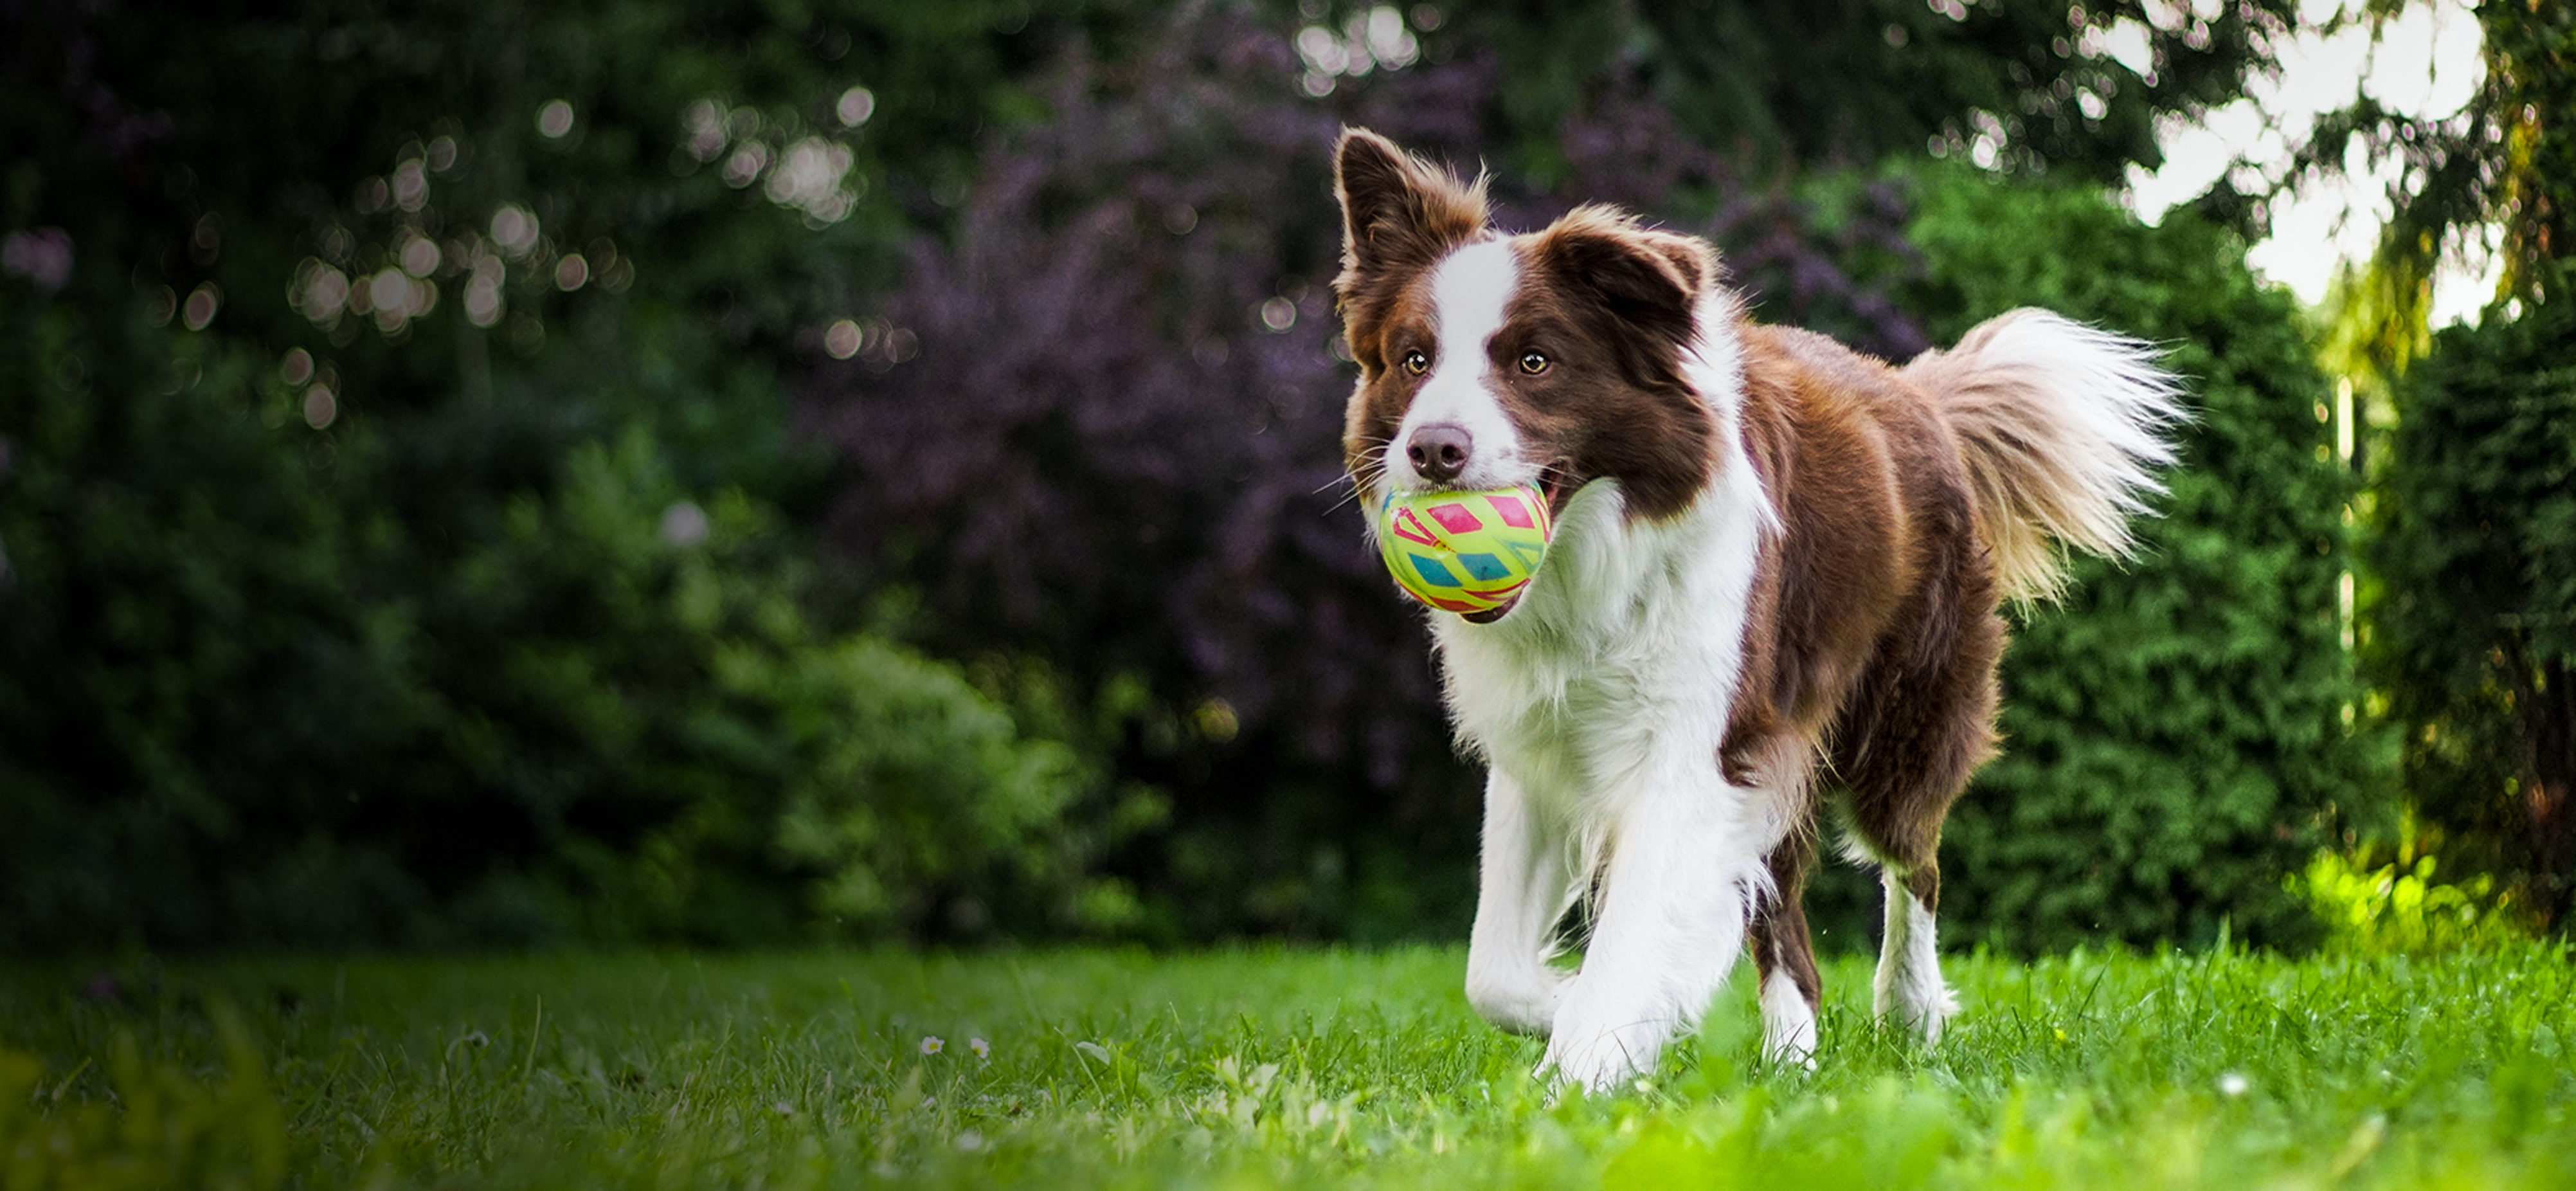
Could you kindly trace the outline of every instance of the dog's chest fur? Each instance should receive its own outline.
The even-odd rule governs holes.
[[[1470,748],[1517,775],[1558,812],[1581,820],[1600,803],[1660,779],[1719,784],[1718,752],[1744,666],[1747,618],[1764,538],[1778,522],[1742,445],[1735,408],[1741,392],[1729,309],[1713,305],[1701,350],[1686,365],[1719,416],[1722,443],[1713,482],[1683,515],[1663,520],[1632,519],[1616,482],[1595,482],[1567,502],[1547,561],[1513,614],[1494,626],[1470,626],[1452,617],[1433,617],[1448,701],[1461,735]],[[1696,765],[1705,773],[1649,772]]]

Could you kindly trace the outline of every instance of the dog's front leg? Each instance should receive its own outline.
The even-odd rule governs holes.
[[[1567,841],[1524,786],[1497,767],[1489,774],[1480,855],[1480,888],[1467,965],[1466,996],[1476,1012],[1494,1025],[1516,1033],[1545,1036],[1554,1017],[1565,976],[1549,965],[1556,920],[1569,901],[1571,876]]]
[[[1594,930],[1579,974],[1568,984],[1559,1003],[1542,1071],[1596,1090],[1606,1090],[1653,1068],[1663,1048],[1676,1035],[1694,1027],[1739,957],[1745,939],[1751,892],[1761,880],[1761,846],[1748,803],[1751,793],[1727,786],[1713,771],[1678,781],[1647,783],[1616,805],[1609,854]]]

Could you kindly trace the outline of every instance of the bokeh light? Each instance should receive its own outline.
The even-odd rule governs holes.
[[[73,264],[72,238],[61,228],[43,227],[24,231],[14,231],[0,237],[0,274],[26,278],[43,291],[50,293],[60,290],[69,279]]]
[[[502,288],[506,278],[506,266],[500,257],[485,251],[473,259],[464,295],[464,308],[467,319],[473,326],[487,328],[496,324],[507,310]]]
[[[853,164],[853,153],[847,146],[810,136],[792,144],[764,187],[767,195],[773,202],[802,210],[809,218],[822,223],[834,223],[849,215],[857,196],[843,186]]]
[[[302,411],[304,419],[311,428],[318,430],[326,428],[334,422],[338,415],[338,403],[335,395],[327,384],[316,384],[306,391],[303,402]]]
[[[1283,333],[1294,326],[1298,313],[1295,303],[1283,296],[1275,296],[1261,303],[1258,313],[1261,323],[1272,333]]]
[[[685,147],[699,162],[711,161],[722,154],[728,141],[725,112],[714,100],[701,99],[689,105],[683,115],[683,129],[686,134]]]
[[[540,134],[550,139],[561,139],[572,130],[575,120],[574,108],[567,100],[554,99],[541,106],[536,118],[536,125]]]
[[[871,117],[875,108],[875,97],[869,89],[863,86],[852,86],[840,96],[835,106],[835,113],[844,127],[855,128],[864,123]]]
[[[184,325],[191,331],[202,331],[212,322],[221,305],[222,297],[220,289],[212,281],[200,284],[192,291],[184,303],[181,316]]]
[[[400,250],[399,257],[403,270],[414,277],[426,278],[436,270],[441,260],[442,252],[434,241],[416,234]]]
[[[506,252],[515,257],[526,256],[536,247],[540,237],[540,225],[537,217],[527,209],[514,205],[505,205],[496,211],[490,223],[490,235]]]
[[[416,212],[422,209],[428,201],[429,189],[426,166],[422,160],[414,158],[400,162],[392,175],[390,187],[393,204],[406,212]]]
[[[755,140],[742,143],[727,160],[723,169],[723,178],[728,185],[738,189],[748,186],[766,170],[770,159],[769,149],[764,143]]]
[[[697,545],[706,540],[711,530],[709,518],[702,508],[693,502],[684,500],[670,504],[659,523],[658,534],[664,541],[676,546],[689,547]]]
[[[824,335],[825,350],[834,359],[847,360],[857,353],[863,344],[863,335],[855,320],[844,318],[832,323]]]

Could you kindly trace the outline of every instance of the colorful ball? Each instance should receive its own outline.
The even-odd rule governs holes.
[[[1553,532],[1547,503],[1536,489],[1524,486],[1486,491],[1390,492],[1381,503],[1377,528],[1382,559],[1401,588],[1435,609],[1467,614],[1506,608],[1517,598],[1543,560]]]

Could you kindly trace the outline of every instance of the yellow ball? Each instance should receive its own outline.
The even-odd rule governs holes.
[[[1544,559],[1552,531],[1548,507],[1538,490],[1527,486],[1486,491],[1391,492],[1381,501],[1377,529],[1383,562],[1401,587],[1432,608],[1464,614],[1490,611],[1511,605]]]

